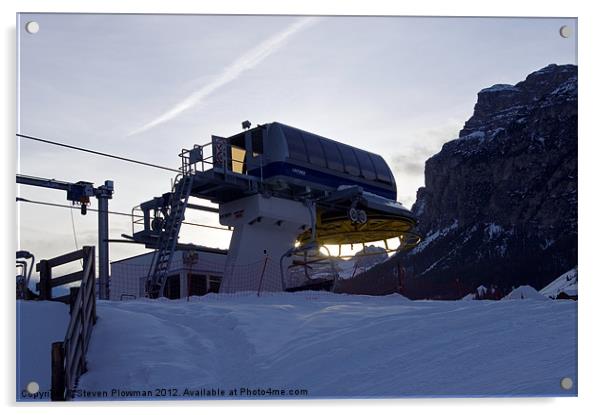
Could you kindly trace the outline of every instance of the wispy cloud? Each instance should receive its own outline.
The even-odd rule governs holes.
[[[288,39],[302,30],[315,23],[319,19],[314,17],[305,17],[296,21],[284,30],[270,37],[237,59],[223,70],[219,75],[210,82],[192,93],[173,107],[154,119],[140,127],[130,132],[128,136],[134,135],[148,130],[156,126],[172,119],[194,106],[201,105],[206,98],[219,88],[237,79],[244,72],[253,68],[259,64],[265,59],[283,47]]]
[[[390,155],[391,163],[394,171],[408,176],[423,176],[426,160],[440,151],[443,144],[456,138],[459,130],[463,124],[462,120],[458,119],[450,119],[444,124],[437,126],[413,131],[412,134],[418,141],[411,145],[404,146],[401,152],[394,153]],[[413,142],[411,138],[402,137],[399,142]]]

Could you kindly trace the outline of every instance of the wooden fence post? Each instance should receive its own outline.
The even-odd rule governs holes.
[[[75,303],[80,287],[70,287],[69,292],[69,300],[70,314],[72,314],[75,304]]]
[[[93,327],[96,322],[95,271],[95,250],[93,246],[86,246],[81,250],[72,252],[47,260],[43,260],[38,263],[36,268],[40,273],[40,282],[37,286],[40,292],[40,299],[69,303],[71,317],[64,341],[52,343],[51,352],[51,401],[63,401],[72,399],[72,390],[81,374],[86,372],[86,355]],[[61,265],[83,258],[83,271],[72,273],[52,280],[52,268]],[[67,284],[81,279],[80,287],[71,288],[69,295],[52,299],[52,287]]]
[[[53,342],[51,348],[51,401],[65,401],[65,379],[64,356],[64,351],[63,342]]]

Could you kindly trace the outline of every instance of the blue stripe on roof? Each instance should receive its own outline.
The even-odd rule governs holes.
[[[283,176],[290,177],[310,183],[314,183],[331,188],[335,190],[342,185],[355,185],[360,186],[366,191],[383,197],[392,200],[396,200],[397,195],[395,190],[390,190],[368,184],[363,181],[355,180],[350,177],[346,178],[338,176],[325,172],[285,162],[275,162],[264,165],[262,171],[258,168],[249,171],[248,173],[257,177],[263,176],[264,179],[276,176]]]

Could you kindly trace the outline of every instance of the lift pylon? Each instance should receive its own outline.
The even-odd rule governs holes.
[[[86,208],[89,203],[91,197],[96,197],[98,201],[98,226],[99,280],[99,299],[109,299],[109,235],[108,200],[111,199],[114,191],[114,183],[110,180],[106,180],[103,185],[95,188],[92,182],[81,181],[74,183],[57,180],[17,174],[16,177],[16,182],[20,184],[66,191],[68,200],[72,202],[81,204],[81,213],[85,215],[87,211]]]

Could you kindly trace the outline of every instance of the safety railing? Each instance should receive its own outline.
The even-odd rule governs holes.
[[[191,173],[202,172],[213,169],[220,172],[237,173],[242,174],[245,162],[232,156],[233,146],[227,142],[227,140],[214,137],[212,141],[203,145],[195,144],[192,149],[183,149],[179,155],[182,160],[182,165],[181,170]],[[239,150],[244,152],[244,149]]]
[[[38,264],[41,274],[45,276],[45,281],[42,285],[42,276],[40,288],[45,288],[59,285],[65,281],[73,282],[76,276],[82,281],[79,287],[72,287],[70,296],[71,316],[64,340],[65,341],[53,343],[51,349],[52,367],[51,390],[51,400],[56,401],[70,400],[79,378],[86,370],[86,356],[93,328],[96,322],[95,269],[95,250],[93,246],[85,246],[80,250],[48,260],[43,260]],[[51,268],[81,259],[83,260],[83,270],[64,277],[51,278]],[[60,300],[60,298],[54,298],[50,295],[49,300]]]
[[[146,220],[144,216],[144,212],[139,204],[132,208],[131,213],[131,225],[132,229],[131,234],[134,235],[137,231],[138,228],[142,227],[142,230],[146,228],[145,224]]]
[[[179,155],[182,160],[182,170],[187,169],[193,173],[199,171],[203,172],[213,168],[213,154],[206,150],[212,149],[212,143],[206,143],[208,144],[201,145],[195,144],[192,149],[183,149]]]

